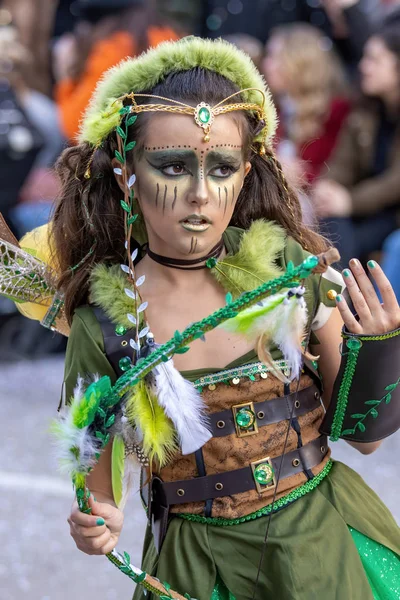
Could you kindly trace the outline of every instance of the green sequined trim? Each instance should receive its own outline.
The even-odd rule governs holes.
[[[253,381],[258,373],[260,375],[262,374],[272,372],[272,369],[260,362],[257,362],[235,368],[220,371],[216,373],[204,376],[198,379],[194,382],[194,386],[199,390],[208,385],[214,385],[220,383],[230,383],[235,378],[248,378]],[[287,361],[282,360],[280,361],[274,361],[275,368],[284,372],[285,376],[290,374],[290,367]]]
[[[349,349],[347,361],[343,376],[339,390],[337,403],[331,429],[330,440],[333,441],[337,441],[341,434],[344,419],[347,407],[349,395],[356,367],[359,353],[361,346],[354,348],[350,347]]]
[[[194,522],[219,526],[228,526],[237,525],[261,517],[266,516],[283,508],[315,489],[328,474],[332,468],[333,462],[330,458],[322,471],[316,476],[291,492],[273,503],[255,512],[236,519],[227,519],[219,517],[214,518],[210,517],[203,517],[199,515],[179,513],[174,516]]]
[[[359,339],[362,341],[377,341],[389,339],[397,336],[400,335],[400,328],[396,330],[385,334],[384,334],[369,336],[357,336],[357,339]],[[346,337],[348,336],[344,336],[342,337]]]

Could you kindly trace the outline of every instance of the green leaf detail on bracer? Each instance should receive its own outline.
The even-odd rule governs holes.
[[[368,400],[364,402],[364,404],[371,407],[365,414],[357,413],[352,415],[350,417],[359,419],[355,425],[353,429],[347,429],[341,432],[341,436],[350,435],[354,435],[358,429],[362,432],[366,432],[366,427],[364,423],[365,419],[369,416],[375,419],[379,416],[378,408],[382,402],[389,404],[392,398],[392,397],[389,391],[388,393],[384,394],[381,399],[377,400]],[[385,387],[385,391],[389,390],[392,391],[397,388],[400,382],[400,376],[396,382]]]

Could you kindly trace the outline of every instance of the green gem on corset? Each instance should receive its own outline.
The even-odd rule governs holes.
[[[208,123],[211,117],[211,114],[209,109],[205,107],[203,107],[199,110],[198,117],[201,122],[201,123],[206,124]]]
[[[239,427],[243,429],[247,429],[251,427],[254,423],[255,421],[255,417],[254,413],[250,410],[245,408],[239,410],[236,414],[236,421]]]
[[[346,346],[351,350],[355,351],[360,349],[362,345],[362,343],[359,339],[355,338],[349,338],[346,342]]]
[[[127,332],[127,328],[120,324],[118,324],[115,328],[115,332],[117,336],[121,336],[126,334]]]
[[[119,361],[119,366],[122,371],[126,371],[131,368],[132,364],[131,360],[128,356],[121,358]]]
[[[262,485],[266,485],[270,484],[273,480],[274,476],[274,469],[268,464],[259,464],[254,471],[254,476],[257,482]]]

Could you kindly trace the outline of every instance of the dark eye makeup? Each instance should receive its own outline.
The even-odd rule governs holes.
[[[178,177],[189,174],[192,175],[192,172],[188,169],[186,165],[180,162],[171,162],[159,165],[153,164],[149,161],[148,161],[151,166],[167,177]],[[218,178],[227,178],[239,170],[240,167],[229,163],[227,164],[221,164],[213,166],[208,173],[210,176]]]

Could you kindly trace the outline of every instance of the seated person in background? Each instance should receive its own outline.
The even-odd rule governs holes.
[[[365,259],[372,252],[381,249],[384,239],[398,226],[396,221],[400,206],[400,134],[399,119],[400,95],[400,22],[386,25],[368,40],[360,66],[361,87],[364,97],[349,117],[323,179],[314,185],[313,202],[325,233],[331,236],[338,247],[344,264],[350,256],[356,255]]]
[[[302,188],[313,182],[330,156],[350,108],[350,104],[346,94],[345,77],[338,59],[332,48],[332,43],[317,29],[306,23],[278,27],[272,34],[266,48],[266,56],[263,63],[265,75],[278,106],[280,122],[278,133],[277,155],[282,162],[287,175],[296,186]]]
[[[82,20],[78,25],[75,32],[66,34],[56,44],[54,52],[54,72],[57,83],[55,92],[64,134],[69,140],[74,141],[78,133],[81,117],[99,80],[105,71],[126,58],[140,54],[149,47],[156,46],[162,41],[177,40],[180,36],[164,22],[161,22],[151,5],[143,0],[77,0],[75,4]]]

